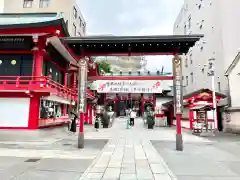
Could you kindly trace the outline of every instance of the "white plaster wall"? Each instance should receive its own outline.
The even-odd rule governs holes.
[[[224,116],[224,122],[223,120],[224,124],[223,122],[224,127],[224,131],[227,132],[240,133],[240,123],[239,119],[240,115],[240,112],[231,112],[229,113],[225,113]]]
[[[0,98],[0,127],[28,127],[29,114],[30,98]]]
[[[232,107],[240,107],[240,96],[239,89],[240,75],[237,74],[240,73],[240,62],[238,62],[235,67],[234,67],[229,75],[229,84],[230,92]]]
[[[204,36],[189,52],[186,56],[188,59],[188,67],[184,66],[186,65],[185,56],[183,58],[183,71],[185,90],[185,94],[203,88],[207,88],[211,89],[211,79],[207,75],[207,62],[209,58],[213,57],[216,59],[215,68],[215,84],[216,90],[226,94],[227,88],[227,80],[224,76],[225,71],[233,59],[239,47],[239,31],[240,26],[238,22],[238,18],[240,14],[239,8],[240,2],[239,0],[233,0],[229,1],[225,0],[186,0],[183,6],[186,10],[182,10],[176,20],[174,30],[174,34],[184,34],[184,24],[186,24],[187,28],[186,34],[203,34]],[[191,16],[191,28],[188,28],[188,17]],[[190,64],[190,54],[192,55],[193,64]],[[191,73],[193,73],[193,82],[191,82]],[[188,76],[188,85],[186,81],[186,76]],[[201,2],[201,7],[199,10],[198,6]],[[199,28],[202,23],[202,29]]]

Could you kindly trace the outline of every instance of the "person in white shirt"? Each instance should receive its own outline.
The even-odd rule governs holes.
[[[130,110],[130,125],[133,126],[134,126],[134,120],[136,117],[136,111],[131,109]]]

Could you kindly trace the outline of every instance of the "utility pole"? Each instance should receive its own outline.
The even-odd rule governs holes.
[[[216,132],[218,127],[217,124],[217,110],[216,97],[215,82],[215,68],[214,66],[215,62],[215,58],[212,58],[208,59],[208,71],[207,75],[211,77],[212,91],[213,107],[213,111],[214,127],[214,132],[213,130],[214,134]]]
[[[78,148],[82,149],[83,147],[84,149],[84,115],[86,112],[86,103],[87,96],[86,98],[87,82],[87,62],[85,58],[81,58],[79,61],[79,65],[78,80],[78,105],[79,123],[79,127],[78,144]]]

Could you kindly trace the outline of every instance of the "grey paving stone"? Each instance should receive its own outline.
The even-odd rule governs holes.
[[[121,172],[120,179],[121,180],[137,180],[137,178],[136,174],[122,174]]]
[[[91,168],[90,172],[93,173],[101,173],[105,172],[106,168],[101,167],[97,168],[99,167],[95,167]]]
[[[81,174],[81,173],[74,172],[70,172],[52,171],[44,171],[30,170],[26,172],[11,180],[68,180],[66,179],[76,180],[80,178]],[[2,178],[0,179],[2,180]]]
[[[133,167],[122,167],[121,169],[121,173],[124,174],[131,174],[136,173],[136,169],[135,166],[131,166]]]
[[[150,164],[151,169],[154,175],[155,174],[161,174],[164,173],[162,174],[166,173],[166,171],[165,167],[161,164]]]
[[[147,160],[136,160],[136,166],[139,167],[144,167],[149,168],[149,164]]]
[[[104,174],[103,179],[112,179],[116,178],[116,179],[120,177],[120,168],[107,168]]]
[[[93,179],[95,180],[100,179],[98,180],[102,179],[103,175],[103,173],[88,173],[86,177],[88,179]]]
[[[217,180],[215,178],[211,177],[205,177],[191,176],[178,176],[178,180]],[[228,179],[231,180],[233,179]]]
[[[154,176],[155,180],[172,180],[172,178],[167,174],[154,174]]]
[[[88,167],[91,164],[92,160],[82,159],[42,159],[44,160],[40,160],[36,165],[35,169],[38,170],[55,171],[63,171],[80,172],[84,172]]]
[[[0,157],[0,170],[3,170],[19,164],[19,163],[23,163],[26,159],[27,161],[27,158],[11,157]]]
[[[151,179],[152,178],[153,180],[153,175],[150,169],[142,168],[138,168],[136,169],[137,173],[137,177],[143,179]]]

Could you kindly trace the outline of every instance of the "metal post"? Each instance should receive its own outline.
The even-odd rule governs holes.
[[[182,88],[182,68],[181,59],[177,54],[173,59],[173,73],[175,77],[174,80],[174,100],[175,108],[176,126],[176,150],[179,151],[183,151],[183,147],[182,130],[181,124],[182,114],[182,104],[183,99]]]
[[[83,58],[81,58],[79,62],[80,68],[79,66],[78,83],[78,103],[79,121],[79,127],[78,144],[78,148],[84,148],[84,115],[86,112],[86,99],[87,79],[87,63],[85,59]]]

